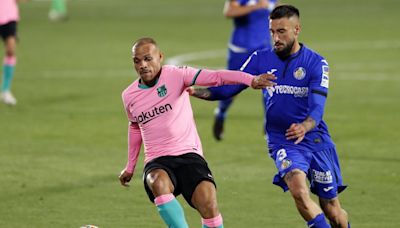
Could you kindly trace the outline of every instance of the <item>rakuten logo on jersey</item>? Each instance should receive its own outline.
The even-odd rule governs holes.
[[[166,104],[166,105],[155,107],[151,110],[146,112],[143,112],[139,115],[134,117],[134,122],[145,124],[156,118],[160,117],[160,115],[169,111],[172,110],[172,106],[170,104]]]
[[[274,93],[277,94],[285,94],[294,95],[294,97],[307,97],[308,95],[308,87],[300,87],[285,85],[278,85],[276,86],[267,88],[267,90],[270,96],[272,97]]]

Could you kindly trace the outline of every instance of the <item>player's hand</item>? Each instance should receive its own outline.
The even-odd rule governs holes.
[[[189,86],[191,87],[186,88],[187,93],[188,92],[190,96],[193,96],[195,93],[195,88],[193,86]]]
[[[129,187],[129,186],[128,182],[129,183],[133,175],[133,173],[131,173],[127,172],[124,168],[124,170],[122,170],[119,176],[119,178],[121,185],[125,187]]]
[[[198,98],[207,100],[211,96],[211,92],[206,88],[195,88],[191,86],[191,87],[186,88],[186,92],[188,92],[190,96],[196,97]]]
[[[251,85],[252,88],[257,89],[261,89],[267,87],[271,87],[275,85],[276,85],[276,83],[272,81],[277,79],[275,75],[271,74],[261,74],[253,78]]]
[[[285,135],[287,140],[291,140],[295,139],[297,140],[293,143],[297,144],[301,142],[304,138],[307,131],[304,125],[300,123],[294,123],[289,127],[290,128],[286,130],[286,134]]]

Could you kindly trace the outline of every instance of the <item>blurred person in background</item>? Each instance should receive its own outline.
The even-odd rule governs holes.
[[[17,61],[16,53],[17,39],[17,28],[18,22],[20,18],[17,0],[0,0],[0,35],[4,43],[4,51],[2,74],[0,97],[1,101],[8,105],[12,106],[17,104],[17,101],[11,91],[11,86],[14,75],[16,65]]]
[[[49,19],[52,21],[63,21],[68,19],[67,8],[66,4],[66,0],[52,0],[51,5],[51,7],[49,13]]]
[[[249,56],[256,50],[267,48],[271,48],[271,42],[268,19],[270,13],[277,3],[277,0],[226,0],[223,11],[224,16],[233,20],[233,30],[228,45],[227,70],[239,70],[242,65]],[[213,135],[215,139],[219,141],[223,139],[224,123],[226,118],[227,112],[233,101],[233,97],[220,101],[218,106],[215,110],[215,117],[213,127]]]

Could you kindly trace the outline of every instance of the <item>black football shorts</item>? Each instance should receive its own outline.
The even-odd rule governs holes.
[[[0,25],[0,35],[4,41],[7,38],[11,36],[16,36],[17,34],[17,22],[13,21],[6,24]]]
[[[205,159],[201,156],[195,153],[188,153],[183,155],[175,156],[163,156],[155,159],[146,164],[144,168],[143,176],[144,186],[147,194],[151,202],[154,203],[155,198],[152,192],[148,186],[146,180],[146,176],[153,170],[157,169],[161,169],[165,170],[168,174],[174,186],[174,195],[177,196],[182,194],[184,198],[191,207],[195,208],[191,201],[192,195],[194,193],[195,189],[200,182],[204,180],[212,182],[216,186],[214,179]]]

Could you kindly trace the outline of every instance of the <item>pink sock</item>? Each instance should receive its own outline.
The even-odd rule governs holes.
[[[169,202],[175,198],[175,196],[171,193],[169,194],[161,195],[155,198],[154,202],[156,205],[157,206],[168,203]]]
[[[219,215],[213,218],[206,219],[202,218],[202,224],[207,226],[208,227],[218,227],[222,225],[223,223],[223,219],[220,213]]]
[[[15,66],[16,64],[16,56],[5,56],[4,61],[3,60],[4,65],[8,65]]]

